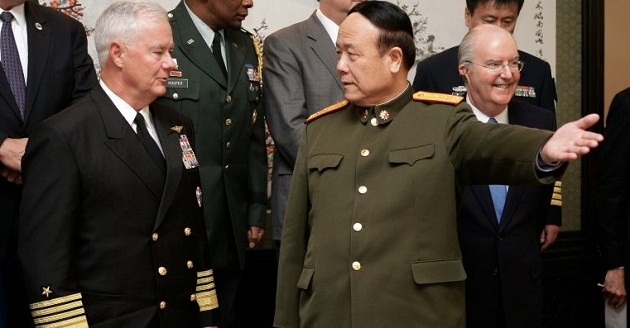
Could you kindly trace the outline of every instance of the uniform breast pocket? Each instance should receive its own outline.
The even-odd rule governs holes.
[[[317,154],[310,156],[307,163],[309,171],[316,171],[321,174],[330,169],[334,169],[338,167],[343,159],[343,155],[339,154]]]
[[[390,151],[388,157],[389,162],[393,164],[406,164],[412,166],[417,162],[424,159],[428,159],[433,157],[435,149],[435,147],[432,143],[427,145],[424,145],[410,148],[400,149]]]
[[[198,80],[194,79],[174,78],[169,78],[167,82],[167,90],[164,96],[168,98],[173,101],[179,102],[188,100],[191,101],[198,101],[200,96],[199,85]]]
[[[319,197],[329,197],[329,190],[338,190],[340,176],[338,172],[339,167],[343,159],[343,155],[339,154],[318,154],[309,157],[307,161],[307,165],[309,173],[309,191],[313,197],[313,201],[319,201],[324,202],[328,201]]]

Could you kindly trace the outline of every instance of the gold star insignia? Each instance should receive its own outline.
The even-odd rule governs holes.
[[[173,132],[174,131],[178,133],[181,133],[181,131],[183,128],[183,126],[177,125],[170,128]]]
[[[47,287],[42,287],[42,295],[47,296],[45,297],[49,298],[49,295],[53,293],[53,291],[51,291],[51,287],[49,286],[45,286]]]

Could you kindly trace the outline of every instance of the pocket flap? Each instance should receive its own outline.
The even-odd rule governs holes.
[[[314,274],[314,269],[307,268],[303,268],[300,277],[298,281],[297,287],[304,290],[308,289],[310,285],[312,278]]]
[[[318,154],[310,157],[308,161],[308,169],[316,169],[321,172],[322,171],[329,168],[334,168],[338,167],[340,163],[344,156],[340,154]]]
[[[448,260],[441,260],[425,262],[418,262],[410,264],[414,281],[418,284],[427,284],[451,282],[464,281],[466,278],[466,274],[461,259],[452,259]]]
[[[199,100],[199,82],[195,79],[173,78],[169,78],[167,82],[167,90],[164,96],[174,101],[183,100],[191,100],[195,101]]]
[[[429,158],[433,157],[434,153],[434,145],[432,144],[417,147],[404,149],[393,150],[389,152],[388,159],[390,163],[395,163],[413,165],[417,161],[422,159]]]

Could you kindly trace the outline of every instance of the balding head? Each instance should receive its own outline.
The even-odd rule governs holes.
[[[493,117],[502,112],[512,98],[519,81],[522,64],[519,60],[519,55],[515,41],[512,35],[503,29],[493,25],[483,24],[472,29],[467,33],[459,47],[459,71],[467,88],[468,97],[472,104],[487,115]]]

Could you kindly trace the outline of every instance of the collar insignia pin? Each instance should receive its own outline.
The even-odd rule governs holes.
[[[389,119],[390,115],[391,114],[387,111],[386,110],[382,110],[381,112],[380,110],[379,116],[382,120],[387,121]]]

